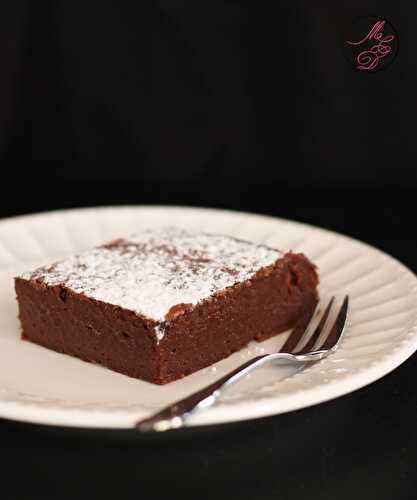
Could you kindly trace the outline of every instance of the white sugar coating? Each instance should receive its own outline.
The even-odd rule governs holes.
[[[280,251],[227,236],[190,232],[175,228],[164,228],[143,231],[132,236],[69,258],[53,265],[41,268],[31,273],[25,273],[22,277],[26,279],[39,279],[49,285],[64,285],[75,292],[82,293],[91,298],[127,309],[147,318],[160,322],[165,320],[165,316],[172,307],[178,304],[196,304],[219,291],[250,278],[262,267],[272,264],[283,255]],[[163,326],[159,326],[156,334],[159,341],[163,336]]]

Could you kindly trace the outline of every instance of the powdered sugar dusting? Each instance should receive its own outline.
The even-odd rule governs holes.
[[[33,272],[21,276],[26,279],[39,279],[49,285],[62,284],[78,293],[83,293],[89,297],[131,310],[138,314],[159,322],[164,320],[165,316],[172,307],[181,303],[194,305],[221,290],[248,279],[260,268],[271,264],[283,255],[280,251],[227,236],[188,232],[175,228],[164,228],[144,231],[128,238],[119,240],[72,257],[48,267],[41,268]],[[163,336],[163,329],[154,332],[158,338]]]
[[[159,324],[154,328],[154,331],[157,342],[158,345],[163,338],[164,338],[165,334],[165,329],[163,325]]]

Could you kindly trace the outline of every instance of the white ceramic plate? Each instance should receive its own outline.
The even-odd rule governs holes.
[[[171,207],[112,207],[62,211],[0,220],[0,416],[18,420],[57,425],[117,428],[129,427],[151,412],[206,385],[256,353],[277,350],[286,338],[286,334],[248,348],[211,367],[176,382],[161,387],[126,377],[101,367],[21,341],[12,279],[16,274],[53,261],[144,227],[170,225],[227,234],[280,248],[303,252],[320,267],[321,295],[350,293],[352,310],[350,325],[339,350],[327,359],[298,371],[288,366],[271,366],[263,368],[232,388],[217,405],[193,417],[191,424],[211,424],[247,419],[285,412],[315,404],[343,395],[378,379],[399,365],[417,349],[417,278],[399,262],[368,245],[328,231],[297,223],[263,216],[218,210]]]

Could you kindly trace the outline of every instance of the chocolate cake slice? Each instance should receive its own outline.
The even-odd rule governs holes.
[[[126,375],[159,384],[170,382],[221,360],[254,340],[260,341],[289,329],[301,318],[311,313],[318,301],[317,287],[318,279],[315,267],[303,254],[286,253],[264,246],[222,235],[193,233],[173,228],[146,231],[126,239],[120,239],[81,254],[17,277],[15,283],[23,338],[59,352],[68,354],[99,364]]]

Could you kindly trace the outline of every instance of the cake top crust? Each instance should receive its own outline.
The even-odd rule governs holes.
[[[22,275],[22,279],[34,279],[49,285],[62,285],[75,292],[85,296],[130,310],[143,317],[159,322],[168,319],[170,310],[180,304],[193,306],[217,292],[249,279],[261,268],[272,264],[283,255],[280,251],[234,238],[230,236],[192,232],[170,227],[166,228],[144,230],[125,239],[116,240],[107,244],[71,257],[50,266],[46,266]]]

